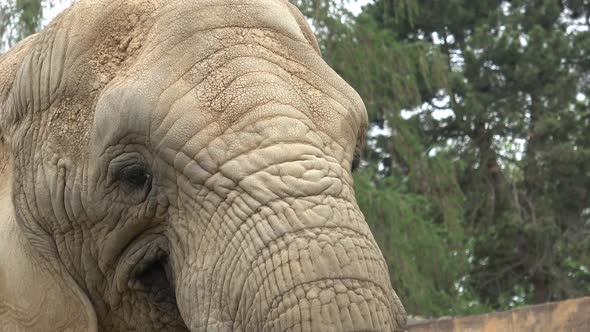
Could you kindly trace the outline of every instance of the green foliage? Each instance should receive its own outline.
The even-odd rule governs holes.
[[[445,2],[422,0],[419,16],[401,21],[394,8],[386,12],[375,8],[391,8],[379,0],[370,11],[385,28],[395,31],[397,39],[407,42],[425,40],[440,44],[450,60],[451,77],[447,91],[449,103],[442,108],[452,109],[453,116],[440,121],[424,120],[426,115],[436,111],[441,106],[432,104],[414,117],[419,128],[427,128],[424,143],[431,147],[445,146],[448,153],[463,161],[464,167],[459,178],[461,189],[467,199],[464,204],[466,237],[473,240],[472,266],[467,279],[480,300],[500,310],[515,305],[555,300],[588,294],[588,251],[581,248],[588,246],[588,181],[590,177],[588,165],[588,121],[580,121],[588,116],[588,3],[554,1],[469,1],[457,0]],[[576,23],[566,21],[568,16],[585,17],[586,30],[572,31]],[[504,148],[520,141],[525,148],[518,152]],[[573,274],[564,262],[576,262],[577,272]],[[583,106],[577,99],[581,93],[585,93]]]
[[[363,158],[365,167],[372,175],[358,192],[359,201],[366,194],[376,198],[362,206],[371,225],[381,225],[383,217],[400,227],[417,227],[404,230],[416,247],[429,248],[424,239],[429,237],[445,254],[461,252],[458,260],[444,262],[455,268],[423,272],[429,275],[416,277],[425,267],[413,260],[408,245],[397,251],[397,229],[378,231],[378,239],[390,263],[394,282],[412,313],[477,312],[486,308],[503,309],[520,305],[587,295],[589,287],[590,187],[589,145],[590,51],[589,1],[527,0],[500,1],[436,0],[397,1],[380,0],[368,6],[354,19],[343,10],[341,2],[309,2],[326,9],[310,16],[318,31],[326,60],[357,89],[365,101],[371,121],[375,127],[389,128],[391,132],[371,137]],[[447,277],[453,278],[462,291],[456,292],[449,283],[439,281]],[[417,200],[426,208],[418,213],[411,208]],[[405,218],[414,222],[406,223],[395,218]]]
[[[456,267],[462,265],[462,254],[448,252],[448,230],[433,222],[436,209],[425,196],[413,193],[406,188],[395,177],[388,177],[381,181],[375,181],[374,176],[371,172],[363,172],[355,175],[355,188],[358,203],[362,210],[386,258],[392,280],[393,287],[409,312],[419,312],[427,314],[443,314],[452,312],[453,302],[457,295],[455,284],[462,271]]]
[[[43,14],[42,0],[6,0],[0,3],[0,50],[4,48],[8,48],[27,36],[37,31],[40,27]],[[49,2],[46,4],[50,5],[53,3]]]
[[[19,15],[19,20],[18,24],[20,25],[19,32],[16,39],[21,39],[35,32],[40,27],[40,23],[42,16],[42,12],[41,1],[37,0],[16,0],[15,5],[16,11]]]

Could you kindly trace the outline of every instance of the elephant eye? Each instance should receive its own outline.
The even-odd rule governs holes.
[[[144,166],[140,165],[132,165],[120,169],[116,176],[118,180],[135,189],[144,189],[148,192],[151,188],[151,183],[152,177]]]

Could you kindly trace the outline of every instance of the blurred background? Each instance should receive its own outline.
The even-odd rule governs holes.
[[[307,17],[318,38],[325,60],[358,91],[367,106],[370,122],[366,146],[355,179],[357,199],[388,262],[393,285],[409,314],[432,317],[490,312],[527,305],[590,295],[590,0],[396,0],[358,1],[304,0],[292,1]],[[19,40],[43,28],[58,13],[72,4],[72,0],[0,0],[0,53],[5,52]]]

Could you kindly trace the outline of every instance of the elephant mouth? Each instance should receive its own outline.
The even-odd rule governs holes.
[[[175,277],[173,266],[173,259],[170,255],[169,246],[169,241],[159,229],[140,234],[130,241],[120,254],[115,269],[113,282],[109,290],[111,308],[120,308],[126,304],[132,303],[133,309],[131,313],[124,312],[133,316],[138,320],[150,320],[155,324],[165,324],[166,330],[187,331],[187,327],[180,314],[176,298]],[[111,314],[120,315],[124,313],[116,312]]]
[[[120,258],[116,273],[117,291],[121,293],[129,293],[140,296],[146,300],[161,306],[177,308],[175,292],[173,271],[170,265],[167,240],[161,236],[146,235],[142,236],[131,243]]]
[[[176,301],[173,280],[167,254],[160,252],[157,256],[145,260],[139,263],[131,273],[129,283],[129,288],[133,291],[143,292],[147,294],[150,299],[157,303],[168,303],[176,306]]]

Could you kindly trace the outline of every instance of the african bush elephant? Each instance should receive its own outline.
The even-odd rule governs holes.
[[[26,39],[0,59],[0,329],[11,331],[289,331],[400,331],[406,326],[404,308],[391,287],[385,261],[355,201],[350,167],[367,127],[367,115],[359,95],[323,62],[317,43],[301,12],[284,0],[83,0],[56,18],[45,30]]]

